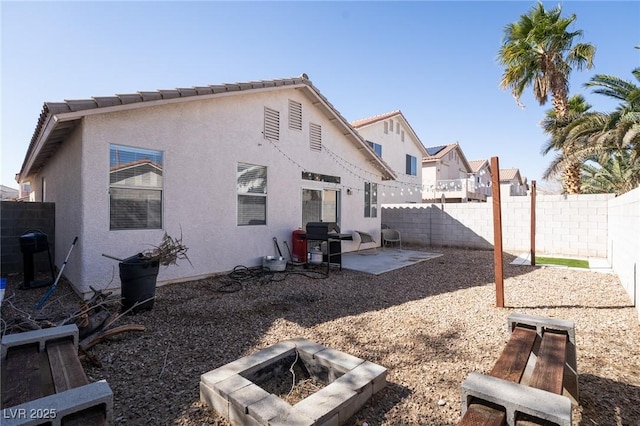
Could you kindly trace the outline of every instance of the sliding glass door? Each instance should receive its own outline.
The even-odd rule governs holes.
[[[302,189],[302,223],[303,229],[306,229],[306,224],[310,222],[334,222],[339,223],[339,199],[340,191],[331,189],[320,190],[306,189]]]

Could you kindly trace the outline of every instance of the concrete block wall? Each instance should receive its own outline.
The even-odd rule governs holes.
[[[628,294],[631,301],[638,310],[640,315],[640,295],[638,295],[638,278],[640,266],[640,187],[634,190],[608,201],[608,259]]]
[[[439,229],[434,231],[431,221],[432,216],[431,212],[435,207],[431,204],[384,204],[382,208],[381,218],[381,223],[395,229],[399,230],[404,242],[427,246],[432,245],[432,239],[434,232],[439,232]]]
[[[49,203],[8,201],[0,201],[0,268],[2,275],[12,273],[23,272],[23,257],[20,247],[19,237],[28,230],[39,230],[47,235],[53,261],[55,257],[54,251],[55,243],[55,203]],[[36,273],[41,272],[50,273],[50,266],[46,252],[34,253],[34,265]]]
[[[548,195],[536,197],[536,252],[542,253],[572,255],[584,257],[606,257],[608,250],[607,246],[608,224],[608,201],[613,198],[614,194],[592,194],[588,195]]]
[[[598,194],[594,195],[537,195],[536,200],[536,254],[558,254],[585,257],[607,257],[607,201],[613,198],[613,194]],[[404,242],[437,246],[454,246],[481,249],[492,249],[494,237],[493,232],[493,202],[484,203],[436,204],[386,204],[382,206],[382,223],[399,230]],[[515,253],[530,251],[530,237],[531,199],[528,195],[516,197],[504,197],[501,202],[503,250]]]

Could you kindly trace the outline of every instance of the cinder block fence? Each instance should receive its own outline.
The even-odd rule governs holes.
[[[536,200],[536,252],[542,254],[559,254],[586,257],[607,257],[608,201],[614,198],[614,194],[595,194],[593,195],[537,195]],[[493,249],[493,202],[482,203],[416,204],[386,204],[382,206],[382,223],[401,231],[403,242],[434,246],[449,246],[482,249]],[[531,198],[527,196],[505,197],[501,200],[503,247],[505,251],[516,253],[529,251],[531,239]]]
[[[55,203],[3,201],[0,204],[0,249],[2,274],[14,273],[23,271],[23,257],[20,247],[20,236],[28,230],[38,230],[46,234],[50,248],[52,257],[54,260],[55,234]],[[34,266],[37,271],[49,271],[50,267],[46,252],[34,254]]]
[[[542,254],[607,258],[640,315],[638,288],[638,271],[640,264],[640,187],[618,197],[611,194],[573,195],[536,195],[536,228],[535,242],[536,254]],[[382,223],[400,231],[403,242],[429,246],[447,246],[486,249],[493,249],[493,202],[481,203],[441,204],[385,204],[381,208]],[[505,197],[501,199],[503,250],[514,254],[527,253],[531,250],[531,196]]]

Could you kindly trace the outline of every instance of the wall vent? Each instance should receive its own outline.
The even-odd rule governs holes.
[[[316,151],[321,151],[322,147],[322,142],[321,127],[319,124],[311,123],[309,125],[310,134],[309,132],[310,140],[310,146],[311,150]]]
[[[289,129],[296,130],[302,130],[302,104],[293,100],[289,100],[289,105],[288,109],[289,113],[289,121],[288,123]]]
[[[279,111],[274,110],[267,107],[265,107],[264,112],[264,137],[271,140],[275,141],[279,141],[279,130],[280,122]]]

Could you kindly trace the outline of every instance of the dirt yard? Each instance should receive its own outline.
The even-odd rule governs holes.
[[[492,252],[453,249],[429,248],[430,252],[442,252],[444,256],[377,276],[344,270],[331,272],[327,279],[312,278],[296,273],[278,273],[272,280],[253,278],[236,282],[227,276],[160,287],[152,310],[125,317],[120,324],[144,324],[146,331],[123,333],[88,350],[99,364],[83,361],[89,380],[106,379],[114,392],[114,417],[116,425],[225,425],[229,424],[199,401],[199,375],[285,339],[300,336],[387,367],[389,384],[345,424],[350,425],[452,425],[460,419],[460,385],[471,371],[488,373],[508,338],[507,315],[517,312],[575,320],[581,405],[574,410],[574,425],[640,425],[640,327],[638,315],[616,276],[596,272],[508,265],[514,256],[505,256],[505,308],[496,308]],[[48,289],[17,290],[21,277],[9,277],[9,284],[2,307],[3,328],[28,315],[35,319],[34,305]],[[56,321],[81,304],[68,285],[62,282],[37,317]]]

